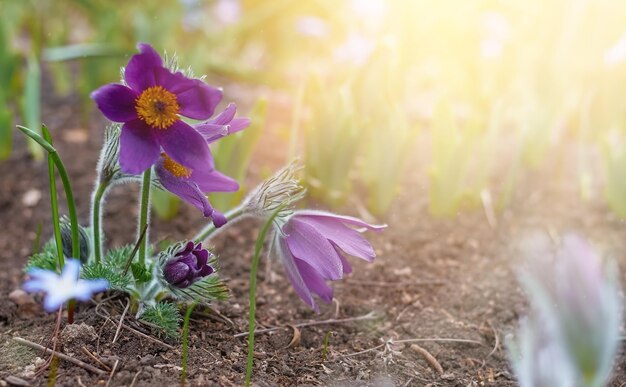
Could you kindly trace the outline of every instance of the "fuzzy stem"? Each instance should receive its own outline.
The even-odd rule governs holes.
[[[139,218],[138,229],[138,235],[137,239],[139,240],[144,226],[149,224],[150,199],[151,183],[151,174],[152,168],[150,167],[144,172],[143,176]],[[142,267],[145,267],[145,262],[149,236],[147,230],[139,246],[139,262]]]
[[[280,206],[265,223],[262,228],[256,241],[255,251],[252,262],[249,285],[249,324],[247,364],[246,370],[245,385],[247,387],[250,385],[252,374],[254,355],[255,316],[256,314],[256,287],[257,275],[261,252],[263,248],[265,239],[268,231],[273,223],[275,218],[284,206]]]
[[[187,368],[188,356],[188,345],[189,327],[189,323],[191,315],[198,302],[196,301],[190,304],[185,315],[184,320],[183,326],[182,349],[182,353],[181,360],[182,364],[181,377],[181,385],[184,386],[186,381]]]
[[[92,197],[92,222],[93,244],[95,262],[100,263],[102,258],[101,223],[101,212],[102,200],[110,183],[110,178],[99,183]]]
[[[54,161],[50,153],[48,156],[48,164],[49,178],[50,196],[52,215],[53,230],[57,252],[59,269],[62,270],[64,265],[64,258],[61,235],[58,205],[57,191],[55,173]],[[44,127],[43,134],[46,141],[52,144],[52,139],[48,129]]]
[[[34,140],[48,152],[54,163],[57,169],[62,181],[66,196],[71,228],[72,244],[72,254],[74,258],[80,257],[79,232],[75,203],[71,186],[67,172],[64,165],[59,156],[57,151],[50,142],[46,141],[41,135],[28,128],[18,125],[18,129],[26,135]],[[48,130],[46,126],[42,124],[42,131],[46,131]]]
[[[244,215],[245,211],[245,205],[241,205],[233,209],[232,209],[225,214],[225,216],[228,221],[225,225],[217,229],[213,223],[208,223],[205,227],[194,236],[194,243],[198,243],[206,240],[209,236],[213,236],[217,235],[216,232],[224,230],[226,227],[235,223],[234,220],[239,219]]]

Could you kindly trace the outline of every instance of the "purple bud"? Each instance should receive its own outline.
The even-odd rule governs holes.
[[[213,273],[214,269],[208,264],[209,258],[212,254],[207,250],[202,248],[202,243],[195,244],[190,240],[182,250],[177,253],[164,264],[163,271],[164,277],[167,282],[172,285],[179,288],[184,288],[188,287],[197,281]]]

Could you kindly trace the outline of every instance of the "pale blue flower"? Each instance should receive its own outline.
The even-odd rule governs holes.
[[[75,259],[66,259],[61,276],[54,271],[35,268],[28,271],[30,279],[25,282],[23,286],[24,290],[31,293],[36,292],[42,292],[46,293],[43,306],[46,311],[51,312],[55,311],[64,303],[72,299],[83,301],[89,300],[93,294],[106,290],[109,286],[108,281],[104,279],[88,280],[79,279],[80,267],[80,261]]]

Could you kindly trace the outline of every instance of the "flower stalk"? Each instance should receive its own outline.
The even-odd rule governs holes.
[[[142,267],[145,267],[145,262],[148,243],[148,229],[146,229],[145,234],[141,240],[141,236],[142,230],[144,226],[149,224],[150,199],[151,177],[152,168],[148,168],[143,175],[140,204],[140,210],[138,226],[138,240],[140,240],[139,249],[139,262]]]
[[[110,184],[110,180],[104,180],[99,183],[94,193],[92,200],[92,227],[94,251],[94,258],[96,263],[100,263],[102,259],[101,220],[101,210],[103,197]]]
[[[17,125],[18,129],[26,135],[34,140],[46,150],[54,163],[61,178],[66,196],[71,228],[72,242],[72,255],[76,257],[80,255],[79,233],[78,226],[77,215],[73,193],[68,175],[64,165],[58,154],[57,150],[47,141],[40,135],[32,130],[23,126]],[[42,124],[42,129],[47,130],[46,126]]]

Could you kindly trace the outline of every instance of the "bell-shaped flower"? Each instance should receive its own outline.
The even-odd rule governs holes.
[[[157,162],[162,149],[178,163],[186,167],[199,170],[209,168],[212,164],[209,148],[203,136],[182,120],[181,116],[197,120],[205,120],[211,117],[222,98],[221,90],[210,86],[198,79],[191,79],[179,72],[172,72],[164,66],[161,56],[149,44],[141,43],[138,46],[140,53],[133,56],[128,63],[124,71],[125,84],[108,84],[94,91],[91,96],[103,114],[112,121],[123,123],[120,140],[120,151],[119,160],[122,171],[129,174],[139,174]]]
[[[36,268],[30,269],[27,274],[31,277],[23,285],[24,290],[31,293],[36,292],[43,292],[46,294],[44,300],[44,309],[49,312],[55,311],[64,303],[72,299],[83,301],[89,300],[93,294],[104,291],[109,287],[108,281],[104,279],[90,280],[84,280],[79,278],[81,264],[79,260],[75,259],[66,259],[61,275],[53,271]]]
[[[355,217],[341,216],[326,212],[307,210],[293,212],[274,234],[273,248],[283,264],[289,279],[299,297],[316,311],[319,311],[312,294],[317,294],[324,302],[330,302],[333,297],[333,290],[325,281],[342,279],[345,273],[350,273],[352,269],[345,255],[354,256],[372,262],[376,256],[371,244],[360,234],[365,230],[381,231],[387,225],[373,226]]]
[[[216,192],[233,192],[239,190],[239,184],[233,179],[215,170],[194,170],[185,167],[178,163],[163,152],[155,168],[156,173],[162,186],[169,191],[202,211],[203,215],[211,218],[216,227],[220,227],[226,223],[226,218],[218,211],[212,207],[205,193]]]
[[[181,251],[177,253],[164,264],[163,269],[163,278],[171,285],[178,288],[187,288],[195,282],[203,278],[208,276],[214,272],[214,268],[208,264],[209,258],[213,255],[207,250],[202,248],[202,243],[195,244],[190,240]]]

